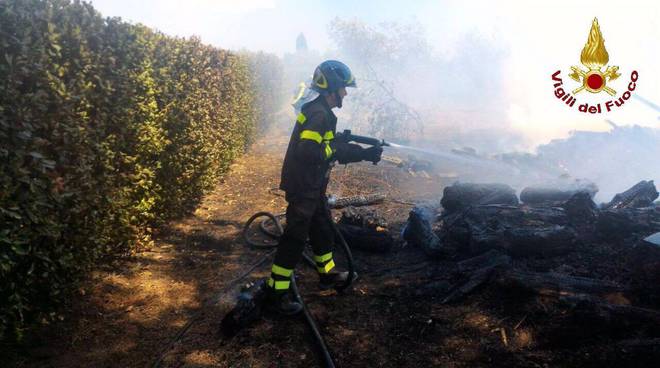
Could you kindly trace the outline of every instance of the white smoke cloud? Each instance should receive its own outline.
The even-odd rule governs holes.
[[[93,4],[105,15],[120,16],[180,36],[200,35],[203,41],[222,47],[262,50],[283,55],[294,51],[296,35],[304,31],[310,47],[318,51],[319,58],[330,55],[334,47],[325,27],[335,16],[343,19],[356,18],[373,25],[386,21],[402,23],[419,22],[438,63],[420,65],[397,87],[403,100],[428,113],[424,115],[430,133],[456,147],[471,145],[481,152],[505,152],[520,149],[532,151],[554,139],[569,137],[572,131],[605,132],[613,128],[605,119],[622,126],[660,127],[659,113],[636,99],[629,100],[624,107],[606,115],[588,115],[568,108],[554,97],[551,74],[559,69],[569,90],[578,87],[568,77],[569,66],[580,65],[579,58],[594,17],[598,18],[610,59],[609,64],[619,66],[622,76],[610,86],[622,92],[633,69],[639,72],[636,94],[660,105],[660,73],[657,66],[660,54],[656,44],[660,36],[660,4],[655,1],[606,1],[598,0],[538,2],[504,1],[432,1],[396,2],[368,1],[352,2],[345,0],[296,2],[291,0],[223,1],[161,1],[93,0]],[[574,175],[587,174],[606,184],[608,194],[626,189],[638,179],[660,179],[657,175],[650,177],[657,166],[656,141],[640,141],[647,130],[635,130],[635,134],[616,134],[614,146],[583,144],[598,149],[588,164],[574,166]],[[576,97],[583,101],[609,100],[609,95],[583,92]],[[625,180],[618,180],[626,161],[640,170],[626,170]]]

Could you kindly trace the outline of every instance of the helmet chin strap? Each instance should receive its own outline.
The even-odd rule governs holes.
[[[334,91],[336,92],[333,92],[334,97],[335,97],[337,108],[340,108],[341,110],[342,106],[343,100],[341,96],[340,96],[338,91]]]

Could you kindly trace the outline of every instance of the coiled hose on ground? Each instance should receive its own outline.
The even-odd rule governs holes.
[[[263,217],[267,217],[259,225],[261,231],[268,236],[277,241],[283,233],[283,228],[280,221],[286,214],[281,214],[275,215],[269,212],[263,211],[252,215],[244,226],[242,234],[244,241],[250,246],[260,249],[271,249],[277,246],[276,244],[260,244],[249,239],[248,231],[252,223],[257,219]],[[291,288],[296,298],[303,305],[303,314],[311,330],[320,350],[325,367],[334,368],[335,364],[324,340],[311,314],[299,293],[295,280],[295,273],[291,275]],[[351,250],[331,217],[327,218],[331,226],[344,251],[347,260],[348,276],[347,280],[335,289],[339,292],[346,290],[351,284],[355,275]],[[304,260],[314,269],[316,269],[316,264],[307,254],[303,253]],[[268,228],[268,222],[274,224],[277,230],[277,233]]]

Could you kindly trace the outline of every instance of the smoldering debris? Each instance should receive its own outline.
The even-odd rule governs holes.
[[[597,185],[589,181],[583,180],[577,180],[569,184],[558,187],[526,187],[521,191],[520,196],[521,201],[528,204],[537,204],[547,202],[553,202],[558,203],[566,201],[578,193],[586,193],[592,200],[598,191]]]
[[[443,197],[441,201],[443,208],[448,214],[465,208],[469,206],[476,205],[499,204],[518,205],[518,199],[513,188],[504,184],[486,184],[464,183],[456,183],[452,185],[444,188]]]
[[[645,208],[626,208],[615,210],[605,210],[600,212],[597,217],[596,226],[597,233],[602,237],[620,240],[652,233],[660,229],[660,208],[654,207],[649,207]]]
[[[342,216],[339,222],[341,224],[345,224],[369,228],[379,231],[388,228],[388,223],[383,217],[379,215],[373,210],[366,208],[357,208],[352,206],[348,206],[342,212]]]
[[[370,252],[381,253],[387,252],[394,246],[394,239],[389,230],[388,225],[385,219],[374,211],[366,208],[360,208],[349,206],[342,211],[342,216],[338,223],[338,228],[344,238],[351,248],[358,249]]]
[[[622,193],[617,194],[611,202],[599,208],[592,199],[598,188],[590,182],[574,190],[562,190],[550,188],[529,188],[524,192],[528,201],[520,205],[514,190],[505,184],[456,183],[445,188],[440,203],[443,208],[416,207],[411,211],[403,237],[428,252],[446,246],[460,253],[479,254],[492,249],[499,249],[515,255],[551,256],[568,252],[582,239],[603,238],[625,239],[654,232],[660,225],[660,209],[652,203],[659,196],[653,181],[642,181]]]
[[[533,208],[504,205],[490,204],[488,205],[476,205],[459,214],[448,215],[441,220],[443,224],[437,234],[443,243],[459,252],[467,254],[479,254],[492,249],[500,249],[514,256],[541,256],[546,257],[565,254],[573,250],[579,239],[575,229],[569,224],[569,220],[562,208]]]
[[[479,203],[486,197],[483,186],[466,183],[448,188],[441,204],[450,203],[450,208],[416,207],[411,211],[404,235],[408,242],[422,249],[449,270],[444,278],[433,277],[427,284],[419,285],[420,295],[437,299],[441,303],[455,303],[467,298],[475,298],[482,303],[492,303],[492,293],[508,300],[509,305],[515,305],[538,320],[535,329],[545,344],[560,344],[572,348],[592,339],[592,331],[597,330],[600,337],[617,341],[634,338],[649,342],[660,337],[660,246],[643,238],[660,231],[660,208],[648,201],[655,199],[653,183],[648,181],[635,185],[608,203],[623,204],[599,208],[593,200],[594,190],[575,191],[562,202],[567,193],[549,191],[552,200],[534,201],[518,204],[508,196],[499,196],[501,203]],[[486,188],[507,188],[502,185],[491,185]]]
[[[583,269],[581,277],[587,277],[589,283],[605,287],[609,283],[599,278],[612,276],[601,272],[591,261],[594,254],[609,263],[600,265],[603,269],[616,270],[628,276],[630,283],[619,288],[633,294],[631,298],[660,301],[660,287],[648,281],[655,280],[654,271],[660,272],[660,247],[647,244],[639,245],[643,238],[660,230],[660,209],[652,204],[657,195],[652,181],[645,181],[616,196],[610,203],[617,203],[599,208],[592,200],[593,190],[576,191],[563,204],[553,200],[563,197],[555,196],[559,191],[551,192],[553,201],[536,201],[520,204],[512,198],[510,188],[500,184],[480,185],[469,183],[456,184],[446,188],[442,202],[443,208],[416,207],[411,211],[404,233],[404,239],[434,257],[442,256],[457,260],[457,272],[461,275],[444,299],[445,303],[458,300],[482,284],[496,280],[501,285],[513,283],[536,293],[551,286],[557,296],[565,292],[584,294],[585,290],[575,290],[576,276],[561,272],[547,273],[530,273],[526,265],[531,264],[543,268],[565,264],[564,270]],[[599,294],[587,297],[592,302],[605,303]]]
[[[634,186],[622,193],[616,194],[612,200],[612,201],[605,205],[604,209],[638,208],[651,206],[654,201],[658,198],[659,194],[655,187],[653,180],[648,181],[641,181]]]
[[[598,208],[592,199],[593,195],[587,192],[576,192],[560,206],[565,210],[570,222],[579,225],[593,223],[598,217]]]
[[[442,244],[438,236],[434,233],[431,225],[436,214],[432,208],[419,206],[412,209],[410,213],[408,221],[402,233],[402,237],[408,242],[421,248],[427,255],[434,257],[441,256],[443,253]]]

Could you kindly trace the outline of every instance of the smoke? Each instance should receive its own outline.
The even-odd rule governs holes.
[[[138,6],[126,6],[128,0],[93,0],[94,5],[106,16],[118,16],[155,27],[166,33],[181,36],[200,35],[203,41],[220,47],[269,51],[283,57],[286,92],[292,95],[298,83],[311,77],[314,66],[326,59],[339,59],[348,63],[357,75],[359,89],[351,90],[339,115],[340,127],[443,153],[433,159],[441,170],[461,169],[472,179],[507,181],[520,185],[547,182],[563,173],[575,178],[588,178],[600,185],[602,201],[643,179],[658,179],[658,112],[651,109],[660,102],[660,73],[656,73],[659,50],[652,46],[660,36],[656,21],[660,15],[660,7],[653,1],[627,1],[625,6],[609,6],[598,0],[571,1],[559,0],[548,3],[465,1],[424,1],[403,3],[371,1],[296,2],[291,0],[256,0],[243,3],[199,0],[182,7],[176,0],[145,0]],[[641,95],[647,99],[630,99],[623,108],[606,116],[585,114],[567,108],[554,97],[550,75],[559,68],[569,84],[568,67],[579,64],[580,55],[594,16],[597,16],[611,65],[619,66],[622,77],[611,86],[622,92],[632,69],[639,71],[640,79],[634,97]],[[479,157],[480,167],[450,163],[454,156],[445,154],[465,146],[472,147]],[[302,32],[307,39],[308,50],[295,52],[296,37]],[[584,93],[577,97],[592,103],[603,96]],[[489,168],[488,160],[508,161],[504,169],[500,163]],[[613,129],[604,119],[614,120],[620,126]]]
[[[596,199],[603,202],[611,200],[614,194],[621,192],[642,180],[653,180],[660,184],[660,136],[660,130],[635,125],[630,127],[616,127],[608,132],[575,132],[567,139],[554,140],[548,144],[540,146],[537,151],[539,160],[552,163],[563,168],[574,176],[588,178],[594,182],[600,187],[600,191],[597,195]]]
[[[508,97],[504,77],[507,49],[492,40],[472,32],[465,34],[457,40],[462,47],[451,54],[441,54],[428,41],[425,29],[419,22],[370,24],[357,19],[348,20],[336,19],[329,25],[329,32],[337,47],[330,55],[348,63],[357,75],[359,88],[350,91],[346,109],[339,115],[356,131],[419,145],[442,146],[448,149],[464,146],[479,146],[480,150],[487,152],[499,152],[521,144],[522,136],[508,127],[506,106]]]
[[[402,154],[415,153],[434,162],[438,172],[457,172],[461,180],[480,181],[496,181],[509,184],[520,190],[526,186],[552,186],[565,188],[593,181],[600,189],[596,201],[609,201],[614,194],[625,190],[639,181],[660,179],[660,134],[653,127],[608,125],[603,119],[591,122],[586,128],[596,125],[600,131],[570,130],[563,139],[558,131],[547,130],[543,136],[535,136],[532,127],[538,126],[533,120],[541,111],[528,115],[524,111],[534,105],[524,105],[517,93],[513,93],[507,73],[510,69],[511,50],[504,44],[477,32],[464,33],[454,41],[461,46],[450,53],[438,53],[427,40],[424,28],[420,23],[370,25],[356,19],[332,21],[329,31],[336,44],[335,56],[350,63],[358,76],[360,89],[353,93],[342,116],[351,128],[417,147],[417,150],[402,150]],[[523,113],[513,117],[529,119],[524,130],[512,122],[512,109],[515,116],[516,104],[511,101],[521,102]],[[476,154],[472,157],[457,155],[450,151],[467,146]],[[551,93],[547,92],[547,102],[556,103]],[[559,116],[558,122],[566,123],[566,119]],[[390,108],[401,104],[405,109]]]

